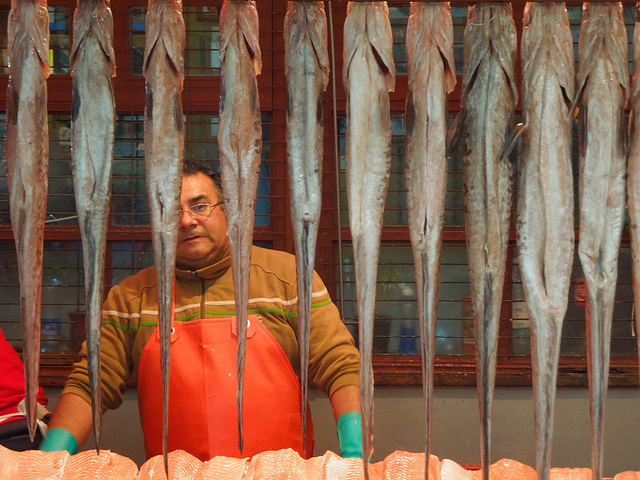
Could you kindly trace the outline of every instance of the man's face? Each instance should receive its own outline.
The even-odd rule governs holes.
[[[215,207],[207,219],[193,219],[186,209],[199,204],[217,204],[220,200],[213,182],[208,176],[202,173],[198,173],[194,175],[185,175],[182,181],[181,206],[182,212],[179,225],[178,241],[176,262],[178,267],[183,269],[196,270],[215,263],[229,255],[229,248],[226,217],[222,205]]]

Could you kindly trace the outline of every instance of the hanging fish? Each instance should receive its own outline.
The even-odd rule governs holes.
[[[46,80],[50,74],[49,59],[49,19],[46,0],[12,0],[8,21],[9,77],[7,91],[7,112],[5,146],[5,153],[9,192],[10,215],[15,241],[18,264],[24,364],[25,368],[26,415],[30,440],[35,440],[40,346],[42,269],[43,261],[44,225],[47,201],[49,148]]]
[[[344,26],[344,55],[343,80],[347,94],[346,171],[347,195],[355,265],[359,327],[359,345],[361,356],[360,378],[361,388],[363,451],[365,478],[369,479],[368,462],[372,455],[373,421],[373,379],[372,356],[376,282],[383,214],[390,172],[391,154],[391,130],[389,92],[395,88],[395,69],[392,50],[393,40],[386,2],[349,2],[347,6],[347,16]]]
[[[243,448],[242,423],[243,385],[246,345],[249,279],[256,199],[262,146],[262,129],[257,79],[262,64],[259,43],[259,20],[255,1],[241,0],[225,0],[220,15],[220,55],[222,82],[220,100],[220,114],[218,136],[223,193],[228,226],[227,230],[230,246],[234,289],[238,346],[236,362],[239,447],[241,453]]]
[[[146,80],[145,133],[145,167],[151,219],[152,240],[158,285],[158,325],[160,334],[163,394],[163,454],[166,472],[168,472],[167,442],[168,430],[169,382],[170,362],[170,344],[178,228],[180,203],[184,139],[184,125],[181,96],[184,76],[184,53],[185,27],[182,15],[182,0],[149,0],[146,18],[146,37],[143,69]]]
[[[102,315],[105,258],[113,160],[116,110],[112,79],[115,74],[115,54],[113,48],[113,22],[109,0],[79,0],[74,15],[70,63],[73,80],[72,137],[72,161],[76,206],[82,241],[85,278],[87,349],[89,379],[92,402],[94,432],[98,453],[100,449],[102,409],[100,381],[101,376],[100,359],[100,330]]]
[[[531,323],[531,347],[535,417],[536,467],[538,479],[548,479],[551,466],[551,446],[557,373],[563,322],[567,307],[574,253],[574,191],[571,155],[572,149],[570,107],[573,100],[574,82],[573,43],[565,3],[530,2],[525,5],[521,51],[522,55],[523,105],[525,128],[520,159],[521,171],[519,187],[517,232],[518,236],[519,267]]]
[[[627,144],[624,110],[629,92],[629,83],[626,30],[623,19],[623,8],[620,2],[610,3],[584,3],[579,42],[579,65],[575,103],[579,105],[580,150],[579,183],[580,229],[578,252],[584,273],[587,290],[587,354],[592,435],[592,474],[594,479],[602,478],[604,427],[604,410],[607,393],[612,319],[617,278],[618,254],[625,214],[625,175]]]
[[[302,389],[301,409],[303,430],[303,450],[306,446],[306,432],[311,298],[317,236],[321,211],[321,186],[324,134],[322,108],[322,99],[329,80],[329,59],[327,45],[327,20],[322,2],[289,2],[284,24],[285,58],[285,74],[287,78],[288,101],[287,116],[287,137],[288,171],[291,201],[291,213],[295,243],[298,298],[298,339],[300,346],[300,378]]]
[[[432,418],[433,392],[433,376],[438,295],[447,176],[446,139],[447,123],[447,94],[453,90],[456,82],[453,43],[453,27],[449,2],[437,3],[412,2],[406,37],[407,57],[408,93],[406,111],[407,142],[405,156],[406,161],[407,203],[409,229],[414,258],[422,350],[423,393],[425,400],[425,418],[426,432],[425,455],[429,459]],[[425,478],[428,478],[428,461],[425,465]]]
[[[491,426],[491,417],[497,358],[497,349],[511,210],[513,166],[503,154],[513,132],[515,107],[518,96],[515,74],[516,32],[510,3],[479,3],[469,7],[467,23],[464,35],[464,57],[461,99],[462,109],[450,129],[448,153],[453,153],[459,143],[463,143],[463,177],[465,197],[465,214],[468,266],[476,339],[476,347],[480,425],[482,475],[484,480],[489,479]]]

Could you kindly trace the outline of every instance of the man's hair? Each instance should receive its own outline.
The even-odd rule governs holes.
[[[220,200],[223,200],[223,194],[221,176],[218,171],[213,168],[208,162],[203,160],[185,159],[183,163],[183,168],[182,170],[183,176],[194,175],[201,173],[206,175],[212,179],[217,193]]]

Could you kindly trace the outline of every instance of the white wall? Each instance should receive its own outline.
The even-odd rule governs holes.
[[[432,435],[432,454],[466,464],[479,464],[479,437],[477,397],[475,388],[437,387],[434,400],[434,421]],[[375,393],[374,461],[379,461],[394,450],[402,450],[419,452],[424,450],[424,422],[422,388],[398,387],[377,387]],[[492,423],[492,461],[507,457],[535,466],[531,388],[496,388]],[[640,470],[640,395],[636,389],[610,389],[606,412],[604,474],[609,478],[623,470]],[[553,466],[590,467],[590,434],[588,389],[560,389],[557,394],[553,454]],[[128,391],[123,404],[119,409],[105,413],[102,447],[130,457],[140,466],[145,460],[137,408],[136,391]],[[315,455],[321,455],[327,450],[338,451],[337,438],[329,402],[320,392],[312,391],[310,400],[316,436]],[[59,397],[59,389],[46,389],[52,407]],[[93,448],[94,444],[91,436],[83,448]]]

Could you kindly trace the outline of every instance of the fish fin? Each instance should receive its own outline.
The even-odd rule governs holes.
[[[147,11],[145,22],[145,43],[143,67],[143,72],[145,75],[148,68],[152,52],[155,48],[159,40],[161,23],[161,7],[150,2],[150,5]]]
[[[516,127],[510,130],[501,149],[499,156],[500,160],[504,160],[508,158],[511,163],[515,163],[515,157],[511,157],[512,152],[516,146],[519,139],[523,135],[527,128],[526,124],[520,123],[516,125]]]
[[[364,23],[366,21],[362,18],[364,14],[363,6],[357,3],[349,2],[347,6],[347,16],[344,23],[343,30],[344,34],[343,49],[343,83],[347,87],[350,66],[358,46],[363,41],[364,31]]]
[[[219,18],[219,54],[221,63],[224,61],[227,47],[230,41],[233,32],[237,27],[234,21],[235,15],[234,7],[230,5],[228,0],[225,0],[221,8]]]
[[[467,111],[463,108],[455,117],[447,132],[447,148],[446,155],[449,157],[453,156],[457,152],[458,148],[464,137],[466,128],[466,121]]]
[[[388,8],[385,2],[374,2],[372,7],[367,11],[366,22],[367,39],[376,53],[376,57],[381,68],[385,76],[387,85],[389,92],[394,91],[396,74],[395,65],[393,58],[393,36],[388,13]]]
[[[162,41],[174,70],[179,77],[184,77],[184,52],[185,26],[182,12],[174,9],[174,7],[170,7],[165,14],[165,26],[167,30],[162,36]],[[169,15],[172,18],[168,19]]]
[[[513,18],[511,3],[503,3],[491,6],[492,18],[489,23],[496,23],[495,27],[491,27],[490,44],[495,56],[502,68],[512,91],[513,97],[512,101],[515,106],[518,100],[518,86],[516,81],[515,66],[517,43],[517,37],[515,24]]]
[[[461,97],[461,102],[463,102],[471,89],[475,80],[477,72],[481,63],[488,53],[489,49],[489,42],[484,39],[488,36],[487,27],[491,12],[488,4],[476,4],[470,6],[468,10],[467,23],[464,33],[463,49],[464,53],[463,71]]]
[[[262,60],[261,51],[259,43],[259,19],[255,1],[251,1],[242,6],[242,11],[239,12],[238,19],[239,27],[244,37],[248,49],[249,49],[253,63],[254,68],[256,75],[260,75],[262,66]]]
[[[307,19],[307,23],[309,27],[309,35],[317,57],[318,63],[325,76],[324,85],[326,90],[329,79],[330,61],[328,51],[328,25],[325,11],[322,1],[308,5],[305,4]]]
[[[624,100],[623,107],[625,107],[630,91],[628,60],[628,40],[626,28],[623,15],[623,6],[619,1],[608,5],[611,17],[611,32],[606,40],[605,47],[611,52],[610,57],[617,60],[612,62],[614,68],[623,92],[623,98]]]
[[[49,51],[49,16],[47,7],[43,6],[38,3],[34,4],[33,3],[21,2],[24,4],[18,8],[31,9],[35,9],[34,16],[35,21],[31,22],[27,27],[27,33],[39,59],[46,78],[50,76]],[[17,14],[14,21],[24,21]]]
[[[445,81],[447,93],[451,93],[454,89],[456,84],[455,61],[454,54],[454,37],[450,3],[443,3],[439,4],[434,4],[438,9],[437,18],[434,18],[432,33],[439,50],[444,65]]]
[[[81,47],[84,37],[93,31],[105,55],[109,62],[112,76],[116,76],[116,61],[115,52],[113,46],[113,19],[111,9],[103,3],[99,3],[92,9],[76,7],[73,20],[73,42],[70,53],[69,62],[72,70],[79,50]]]
[[[585,83],[579,86],[578,90],[577,90],[569,109],[567,116],[567,120],[570,124],[578,117],[580,113],[581,107],[578,106],[581,101],[583,92],[586,85],[586,80]]]

